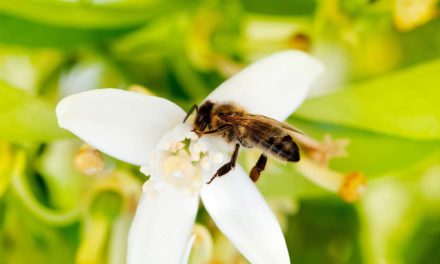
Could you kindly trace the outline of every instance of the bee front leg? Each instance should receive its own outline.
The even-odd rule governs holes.
[[[266,156],[263,154],[261,154],[256,164],[252,169],[250,173],[250,177],[255,183],[259,178],[261,173],[265,168],[267,161],[267,156]]]
[[[200,136],[202,135],[209,134],[213,134],[221,132],[226,130],[230,130],[231,129],[231,125],[227,124],[224,124],[215,129],[211,130],[203,131],[198,131],[194,129],[190,131],[197,133],[196,134]]]
[[[186,121],[193,112],[195,109],[197,113],[198,112],[198,108],[197,104],[194,104],[188,111],[184,119],[183,118],[183,123],[187,122]]]
[[[222,166],[217,171],[207,183],[208,184],[210,184],[215,178],[220,177],[226,174],[230,171],[235,167],[236,161],[238,154],[240,145],[238,143],[235,145],[235,149],[232,156],[230,161]]]

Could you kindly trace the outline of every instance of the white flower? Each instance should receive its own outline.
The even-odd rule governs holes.
[[[60,126],[72,132],[94,147],[121,160],[141,166],[144,173],[152,175],[145,185],[130,232],[128,250],[128,263],[183,263],[199,204],[199,196],[207,210],[219,228],[251,263],[290,263],[289,256],[284,238],[277,220],[262,196],[245,171],[238,165],[229,173],[215,180],[210,184],[205,184],[218,168],[231,158],[225,155],[226,151],[231,149],[225,142],[212,136],[206,136],[199,138],[192,132],[190,124],[181,124],[186,112],[169,100],[137,93],[114,89],[100,89],[80,93],[63,99],[58,105],[56,110]],[[249,112],[268,116],[283,121],[303,102],[311,85],[322,71],[322,65],[305,53],[294,51],[283,51],[258,61],[226,81],[210,94],[207,99],[215,102],[232,101],[246,108]]]

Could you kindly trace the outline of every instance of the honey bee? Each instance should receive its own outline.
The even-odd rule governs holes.
[[[269,117],[249,113],[241,107],[233,103],[214,103],[210,101],[206,101],[199,108],[196,104],[189,110],[183,122],[185,123],[188,117],[196,110],[196,114],[193,126],[193,131],[200,136],[205,135],[216,135],[221,137],[229,143],[236,143],[235,148],[230,161],[219,168],[209,181],[208,185],[217,177],[223,176],[235,167],[236,161],[240,146],[247,148],[257,148],[263,152],[255,165],[250,172],[250,177],[254,182],[257,181],[261,173],[265,168],[268,155],[272,156],[281,160],[291,162],[296,162],[300,160],[299,147],[293,140],[291,133],[300,133],[299,131],[283,123]]]

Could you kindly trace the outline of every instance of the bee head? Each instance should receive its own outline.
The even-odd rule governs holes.
[[[214,104],[210,101],[206,101],[203,105],[200,106],[197,113],[194,124],[195,129],[200,130],[198,131],[203,131],[210,125],[211,121],[211,115],[213,108]]]

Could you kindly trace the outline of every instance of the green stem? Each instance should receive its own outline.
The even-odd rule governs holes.
[[[127,252],[128,234],[132,218],[132,216],[126,213],[124,213],[116,219],[113,225],[112,232],[109,241],[108,260],[109,260],[108,264],[124,263],[126,256]]]
[[[86,226],[85,236],[82,240],[78,250],[76,262],[78,264],[95,264],[102,263],[103,258],[105,249],[107,244],[107,239],[110,233],[111,221],[103,215],[97,215],[86,222],[87,228]]]
[[[79,217],[80,212],[79,207],[68,211],[62,212],[57,211],[46,207],[41,204],[34,195],[32,191],[28,185],[26,178],[25,170],[26,164],[26,154],[23,150],[19,150],[16,155],[13,166],[12,177],[12,183],[11,188],[13,193],[18,199],[21,203],[24,208],[36,218],[40,220],[55,226],[62,226],[70,224],[76,221]]]
[[[8,188],[10,184],[11,176],[10,169],[11,171],[12,155],[12,149],[10,144],[6,142],[0,142],[0,198],[4,196],[3,195]]]

